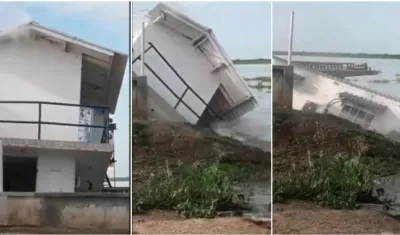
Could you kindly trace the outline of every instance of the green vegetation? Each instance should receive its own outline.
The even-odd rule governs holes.
[[[267,59],[260,58],[256,59],[237,59],[231,61],[235,64],[271,64],[271,59]]]
[[[376,83],[385,84],[390,82],[390,80],[382,79],[377,79],[375,80],[371,80],[367,82],[370,83]]]
[[[333,57],[337,57],[356,58],[360,58],[367,59],[365,58],[384,59],[400,59],[400,54],[378,54],[358,53],[350,53],[330,52],[314,52],[298,51],[296,52],[292,52],[292,55],[305,56],[314,56]],[[272,53],[275,55],[287,55],[287,52],[283,51],[276,51]]]
[[[358,125],[335,116],[294,110],[275,104],[273,108],[273,133],[274,153],[273,157],[274,181],[274,197],[276,201],[281,201],[293,199],[308,200],[316,203],[334,208],[347,208],[352,209],[357,208],[358,204],[364,202],[371,202],[375,200],[370,194],[372,187],[373,180],[382,177],[398,173],[400,168],[400,143],[389,139],[381,134],[363,129]]]
[[[172,176],[164,175],[164,177],[156,177],[141,185],[134,189],[133,206],[134,213],[154,209],[175,210],[185,217],[204,217],[208,218],[215,217],[218,211],[237,210],[246,209],[246,203],[243,195],[239,194],[235,191],[234,186],[238,186],[242,178],[247,174],[245,168],[235,165],[220,163],[211,163],[213,164],[195,165],[188,167],[182,167],[175,169]]]
[[[396,74],[396,82],[400,82],[400,74]]]
[[[268,89],[270,90],[271,89],[271,85],[269,84],[265,84],[261,81],[260,81],[255,85],[251,85],[250,83],[249,87],[252,88],[259,90]]]
[[[271,82],[271,77],[263,76],[258,76],[260,77],[249,78],[245,78],[244,76],[244,80],[249,81],[256,81],[267,82]]]
[[[371,197],[373,189],[374,181],[377,178],[375,169],[377,167],[376,162],[370,161],[368,162],[359,156],[351,156],[344,154],[338,154],[335,156],[324,156],[317,160],[309,162],[309,166],[305,171],[301,172],[296,171],[295,166],[290,172],[287,177],[278,179],[274,181],[274,200],[279,201],[286,199],[296,199],[313,201],[320,205],[330,207],[336,209],[355,209],[359,207],[359,203],[364,202],[370,202],[375,200]]]
[[[259,76],[261,77],[248,78],[244,78],[245,81],[250,82],[254,81],[258,83],[257,84],[253,84],[249,83],[249,87],[254,89],[261,90],[265,90],[270,91],[271,89],[271,77],[263,76]]]
[[[237,186],[248,180],[270,180],[270,155],[260,149],[244,145],[240,142],[231,138],[221,137],[206,129],[197,129],[188,124],[178,123],[165,123],[141,120],[133,122],[133,142],[135,146],[132,156],[133,204],[133,214],[155,209],[175,210],[185,217],[213,217],[220,211],[225,210],[240,211],[247,208],[247,201],[241,194],[235,191]]]

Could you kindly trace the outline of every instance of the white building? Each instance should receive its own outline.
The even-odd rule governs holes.
[[[101,191],[114,146],[109,140],[109,115],[115,112],[128,56],[45,27],[33,22],[16,27],[10,31],[0,33],[0,185],[0,191],[70,192],[79,191]],[[93,125],[98,127],[70,126],[72,124]]]
[[[145,64],[144,70],[148,84],[148,109],[150,118],[160,119],[172,121],[180,121],[208,126],[215,120],[231,121],[254,109],[257,103],[244,80],[240,77],[226,53],[216,39],[211,29],[199,24],[185,15],[160,2],[155,8],[151,10],[145,18],[145,31],[144,38],[145,54],[144,58]],[[141,56],[142,34],[140,24],[133,27],[133,61],[132,66],[133,74],[141,75]]]
[[[300,63],[293,62],[294,75],[293,102],[293,108],[300,110],[318,112],[322,113],[324,112],[338,116],[360,125],[362,127],[394,138],[400,141],[400,99],[354,84],[349,81],[326,74],[306,67]],[[274,55],[273,60],[273,65],[287,65],[287,60]]]

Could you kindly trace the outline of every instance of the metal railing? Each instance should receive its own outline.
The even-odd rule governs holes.
[[[38,117],[37,121],[12,120],[0,120],[0,123],[23,124],[37,125],[38,128],[37,133],[38,131],[37,139],[40,140],[42,139],[42,125],[66,126],[75,127],[98,128],[103,129],[102,137],[101,139],[101,143],[108,143],[110,138],[110,134],[109,132],[110,128],[109,117],[109,107],[105,106],[87,105],[74,104],[57,102],[33,101],[0,101],[0,104],[19,104],[38,105]],[[60,122],[42,121],[42,110],[45,105],[61,106],[68,107],[89,108],[96,109],[100,109],[104,110],[105,117],[105,121],[104,125],[98,125],[84,124],[72,123]]]
[[[197,92],[192,89],[177,71],[168,61],[156,47],[150,41],[149,43],[148,42],[149,46],[144,52],[145,53],[152,49],[156,52],[159,56],[172,71],[185,86],[186,87],[183,93],[179,96],[150,66],[145,62],[144,65],[169,91],[174,95],[174,97],[178,99],[177,103],[174,105],[174,109],[177,109],[178,105],[181,103],[193,113],[196,117],[200,119],[201,115],[195,112],[183,99],[187,92],[187,91],[191,91],[205,106],[207,110],[211,112],[214,116],[220,120],[224,119],[214,111],[209,106],[200,96]],[[132,65],[136,62],[140,60],[141,60],[141,55],[139,55],[132,61]]]

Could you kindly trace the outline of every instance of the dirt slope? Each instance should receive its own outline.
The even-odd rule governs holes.
[[[136,121],[133,125],[133,182],[141,182],[146,179],[152,174],[165,174],[167,168],[166,160],[171,169],[181,164],[195,164],[193,163],[219,158],[225,161],[239,162],[250,166],[255,169],[255,174],[261,174],[270,175],[270,155],[257,148],[245,146],[238,141],[228,138],[220,137],[209,130],[198,130],[186,124],[178,124],[155,122]]]
[[[280,106],[274,105],[273,128],[274,174],[280,174],[285,172],[290,168],[292,164],[295,164],[297,169],[301,170],[303,166],[307,165],[309,156],[312,158],[318,158],[321,154],[334,156],[338,153],[361,154],[365,156],[372,156],[385,164],[383,169],[387,174],[398,172],[400,168],[400,144],[389,140],[380,134],[362,129],[357,125],[331,115],[327,115],[312,113],[305,113],[300,111],[287,109]]]
[[[274,106],[273,129],[273,157],[274,179],[285,176],[289,170],[295,168],[297,172],[304,170],[309,164],[309,158],[313,159],[318,158],[322,153],[326,156],[334,156],[339,153],[360,154],[371,157],[383,163],[382,168],[378,169],[376,173],[384,175],[399,172],[400,166],[400,144],[389,140],[380,134],[363,130],[359,126],[334,116],[290,110],[279,106]],[[286,204],[273,204],[273,211],[273,231],[277,234],[302,234],[306,233],[329,234],[335,233],[344,234],[364,234],[383,233],[387,232],[396,234],[400,234],[400,221],[376,210],[369,210],[363,209],[351,211],[347,210],[335,210],[319,207],[310,202],[291,201]]]

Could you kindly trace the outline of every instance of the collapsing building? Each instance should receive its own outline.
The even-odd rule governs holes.
[[[372,130],[387,136],[400,140],[399,136],[400,125],[398,121],[400,120],[400,99],[358,85],[344,79],[337,77],[309,68],[298,62],[292,62],[294,72],[293,91],[293,108],[300,110],[311,112],[328,113],[348,120],[361,126],[366,129]],[[278,56],[273,56],[273,65],[286,65],[288,61]]]
[[[133,54],[132,68],[134,76],[141,74],[142,58],[141,52],[142,38],[144,43],[144,59],[143,64],[148,86],[147,97],[147,110],[149,118],[162,119],[162,120],[187,122],[194,125],[208,126],[216,120],[231,121],[236,119],[255,108],[257,103],[242,77],[236,71],[232,62],[216,39],[211,29],[201,25],[188,17],[160,2],[155,8],[150,11],[144,20],[144,36],[140,27],[133,28]]]

